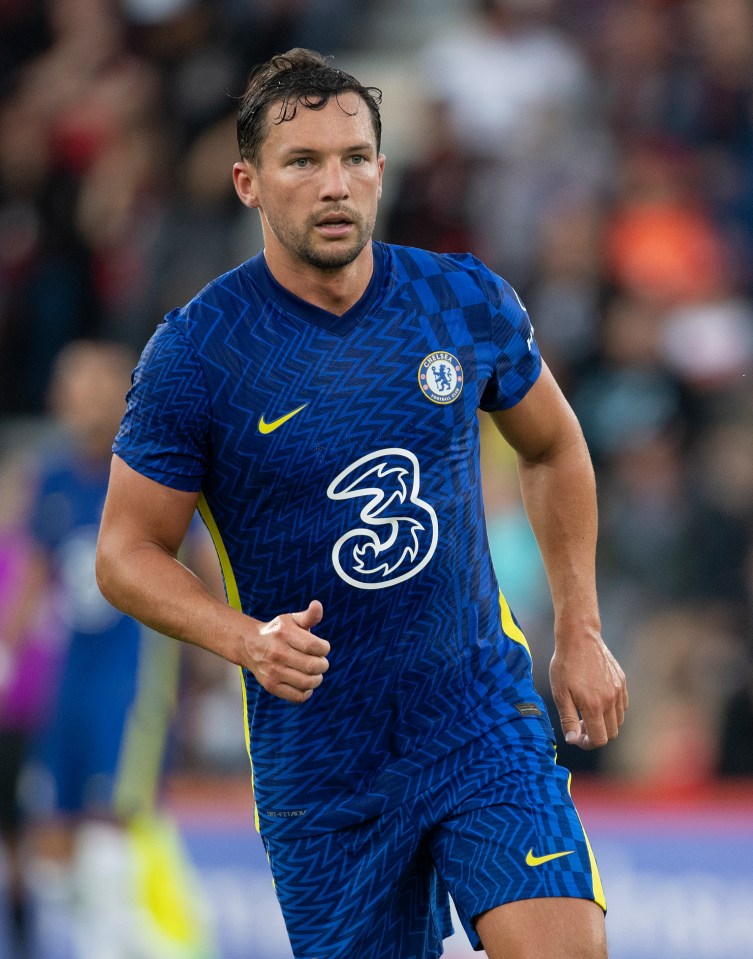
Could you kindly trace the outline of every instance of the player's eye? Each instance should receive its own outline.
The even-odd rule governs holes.
[[[298,157],[293,160],[292,165],[299,169],[303,169],[307,167],[310,163],[309,158],[305,157]]]
[[[366,158],[362,155],[354,155],[350,158],[352,165],[361,165],[366,162]]]

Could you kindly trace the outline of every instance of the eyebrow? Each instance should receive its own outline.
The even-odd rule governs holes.
[[[347,153],[354,153],[377,152],[374,143],[363,142],[358,144],[350,145],[340,152]],[[297,147],[291,147],[285,150],[283,154],[285,156],[307,155],[319,153],[323,151],[310,147],[299,146]]]

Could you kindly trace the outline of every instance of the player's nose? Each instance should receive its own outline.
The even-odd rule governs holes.
[[[333,158],[322,166],[322,199],[333,200],[341,200],[345,198],[349,195],[349,189],[347,179],[347,174],[339,158]]]

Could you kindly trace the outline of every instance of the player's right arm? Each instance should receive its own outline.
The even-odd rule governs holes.
[[[305,702],[319,686],[328,667],[329,642],[310,632],[322,619],[322,606],[314,600],[304,612],[282,614],[267,623],[256,620],[218,600],[197,576],[176,558],[197,504],[198,494],[168,487],[145,476],[128,466],[120,457],[114,456],[97,549],[97,580],[104,597],[115,606],[158,632],[212,651],[235,664],[249,668],[267,692],[294,703]]]

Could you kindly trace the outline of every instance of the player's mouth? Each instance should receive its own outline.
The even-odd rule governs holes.
[[[335,239],[349,235],[354,228],[354,223],[350,218],[342,214],[333,214],[325,215],[317,220],[315,225],[318,232],[327,237]]]

